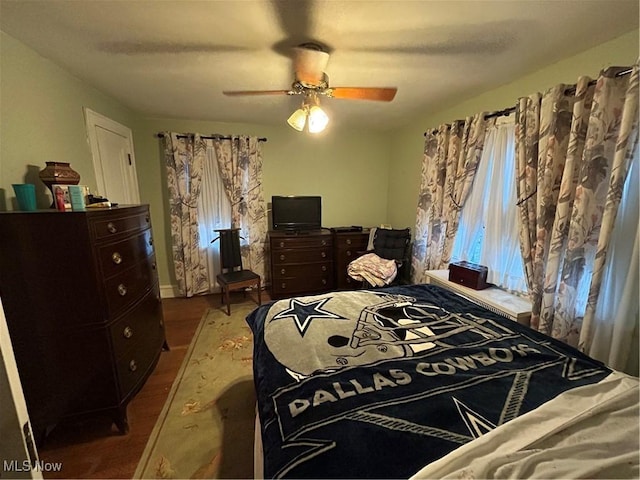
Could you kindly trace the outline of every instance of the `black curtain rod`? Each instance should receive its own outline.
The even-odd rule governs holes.
[[[202,136],[201,134],[200,138],[205,139],[224,140],[228,140],[232,139],[232,137],[226,136]],[[194,135],[179,135],[176,137],[181,138],[189,138],[193,136]],[[262,137],[257,139],[259,140],[257,141],[263,142],[267,142],[267,138]],[[164,134],[162,133],[158,133],[157,136],[159,138],[164,138]]]
[[[506,116],[515,111],[517,107],[513,106],[494,112],[490,113],[484,116],[485,119],[493,118],[495,117]],[[623,76],[631,73],[633,68],[628,68],[628,69],[615,73],[615,77]],[[565,90],[565,94],[575,93],[576,86],[572,85]],[[598,80],[591,80],[588,85],[592,86],[596,84]],[[424,133],[425,138],[429,132],[437,131],[437,129],[433,129]]]
[[[614,76],[615,77],[619,77],[630,74],[632,72],[632,68],[628,68],[628,69],[617,72]],[[565,94],[570,94],[575,93],[576,89],[576,85],[571,85],[565,90]],[[591,80],[588,84],[588,86],[592,86],[596,85],[597,81],[598,80]]]
[[[493,112],[484,116],[485,119],[493,118],[503,116],[507,116],[511,113],[512,113],[516,110],[516,106],[512,106],[499,111]]]

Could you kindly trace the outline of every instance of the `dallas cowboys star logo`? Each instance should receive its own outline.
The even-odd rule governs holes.
[[[306,302],[294,298],[290,300],[289,307],[279,313],[272,318],[272,321],[288,318],[292,318],[302,337],[303,337],[313,319],[338,319],[342,317],[331,312],[323,309],[324,304],[330,300],[330,298],[323,298]]]

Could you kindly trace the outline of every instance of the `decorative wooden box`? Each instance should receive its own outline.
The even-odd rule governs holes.
[[[464,286],[477,290],[481,290],[491,286],[486,282],[488,267],[464,261],[454,262],[449,264],[449,280]]]

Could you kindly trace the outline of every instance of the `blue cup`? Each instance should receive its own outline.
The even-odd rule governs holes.
[[[18,204],[20,210],[27,211],[36,211],[36,204],[35,185],[31,184],[13,184],[12,186],[14,190]]]

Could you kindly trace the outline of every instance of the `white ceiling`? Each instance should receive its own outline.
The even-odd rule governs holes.
[[[231,0],[0,0],[0,29],[132,109],[146,116],[281,125],[300,102],[299,97],[277,96],[225,97],[222,90],[288,89],[294,79],[289,48],[311,40],[325,45],[331,54],[327,70],[331,86],[398,87],[398,93],[391,103],[354,100],[320,99],[335,124],[385,129],[402,126],[408,118],[503,85],[535,70],[638,28],[639,0],[464,0],[457,1],[403,0]]]

